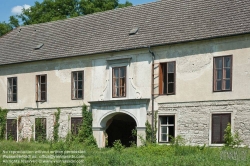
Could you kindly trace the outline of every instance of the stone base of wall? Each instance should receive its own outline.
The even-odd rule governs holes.
[[[231,113],[231,123],[232,131],[238,131],[241,139],[243,140],[243,144],[250,147],[250,99],[246,100],[241,100],[219,101],[212,101],[196,102],[174,103],[161,103],[158,105],[159,109],[158,113],[158,117],[161,115],[175,115],[176,120],[175,129],[175,136],[179,135],[185,138],[188,144],[193,145],[202,145],[204,144],[212,146],[217,146],[211,143],[211,122],[212,114],[225,113]]]
[[[53,134],[55,119],[55,115],[54,115],[57,110],[56,108],[52,108],[50,109],[34,109],[14,110],[9,110],[8,114],[7,115],[7,119],[17,119],[17,135],[18,141],[20,141],[26,139],[31,140],[29,139],[34,138],[35,134],[35,119],[38,118],[46,118],[46,125],[47,139],[49,140],[53,139]],[[71,126],[71,117],[82,117],[82,107],[76,107],[72,108],[61,108],[61,112],[59,122],[60,126],[59,127],[59,137],[61,138],[65,138],[70,130]]]

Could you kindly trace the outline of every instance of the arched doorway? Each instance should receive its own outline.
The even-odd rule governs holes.
[[[137,137],[134,135],[132,133],[133,130],[136,130],[136,123],[134,119],[130,116],[124,113],[119,113],[114,116],[106,122],[106,128],[107,138],[108,142],[106,146],[112,147],[115,140],[120,140],[123,145],[127,147],[131,146],[132,143],[137,143]]]

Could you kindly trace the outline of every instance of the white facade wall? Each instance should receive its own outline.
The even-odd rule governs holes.
[[[112,101],[119,100],[119,108],[124,107],[124,110],[129,110],[129,100],[151,99],[151,74],[152,64],[151,55],[146,47],[145,49],[140,49],[102,54],[76,57],[18,64],[0,66],[0,106],[10,110],[8,117],[12,117],[25,116],[29,111],[33,111],[34,116],[39,116],[41,111],[43,116],[52,115],[58,106],[62,109],[61,119],[65,121],[60,124],[65,127],[61,129],[67,131],[66,116],[72,114],[80,114],[80,108],[84,103],[89,105],[89,102],[95,102],[101,108],[100,104],[106,101]],[[245,144],[249,145],[250,130],[247,121],[250,121],[249,102],[242,102],[239,107],[236,103],[250,99],[250,35],[239,36],[215,39],[161,46],[151,48],[156,57],[155,63],[160,63],[174,61],[176,62],[176,95],[163,95],[155,96],[155,110],[158,110],[159,115],[171,114],[176,115],[175,134],[183,136],[188,139],[190,144],[206,144],[210,145],[211,115],[212,111],[222,112],[227,111],[232,112],[233,116],[232,124],[233,130],[238,130],[242,133]],[[224,92],[213,92],[213,58],[219,56],[224,56],[226,55],[232,55],[233,59],[232,68],[232,91]],[[125,98],[116,99],[112,97],[112,67],[117,66],[127,66],[127,94]],[[71,71],[84,71],[84,100],[71,100]],[[35,102],[35,75],[47,74],[47,102]],[[18,103],[7,103],[7,77],[17,77],[18,81]],[[151,116],[147,116],[151,111],[151,101],[143,106],[144,113],[135,115],[135,120],[145,124],[146,118],[151,122]],[[222,101],[228,101],[231,105],[223,107],[216,105]],[[94,119],[93,127],[101,127],[100,119]],[[93,117],[105,113],[100,109],[95,109]],[[209,106],[191,106],[201,102],[209,102]],[[23,132],[24,137],[30,135],[30,130]],[[146,125],[140,125],[143,133]],[[60,131],[61,136],[64,137],[66,132]],[[157,84],[159,78],[155,77],[155,83]],[[50,127],[53,126],[53,122],[48,122]],[[156,67],[154,72],[158,74],[158,68]],[[155,94],[159,90],[155,87]],[[196,119],[190,119],[190,117],[196,117]],[[29,121],[30,125],[32,125],[32,120]],[[114,111],[113,107],[110,112]]]

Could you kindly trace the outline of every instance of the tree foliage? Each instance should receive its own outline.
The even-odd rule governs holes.
[[[28,25],[42,23],[70,18],[93,13],[98,12],[120,8],[130,6],[133,4],[128,1],[127,1],[123,4],[124,3],[119,3],[119,0],[43,0],[43,2],[35,2],[35,5],[27,9],[23,9],[22,13],[18,15],[14,16],[10,16],[10,22],[8,23],[4,22],[0,23],[0,36],[1,36],[7,33],[13,29],[19,26],[19,20],[21,20],[23,24],[24,25]]]

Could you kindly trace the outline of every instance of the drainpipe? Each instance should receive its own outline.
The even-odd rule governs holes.
[[[151,78],[151,94],[152,110],[152,133],[151,138],[152,136],[152,142],[154,138],[154,65],[155,55],[153,51],[152,52],[149,45],[148,50],[149,48],[149,52],[152,56],[152,68],[151,75],[152,73]]]

